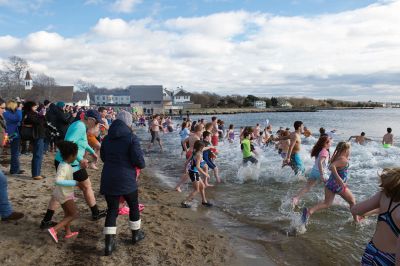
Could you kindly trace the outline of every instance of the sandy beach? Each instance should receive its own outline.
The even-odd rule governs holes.
[[[25,212],[25,217],[17,222],[2,222],[0,228],[0,265],[151,265],[230,265],[237,261],[227,235],[218,232],[200,212],[180,208],[179,203],[183,196],[171,190],[163,188],[156,179],[151,177],[144,171],[141,177],[139,198],[141,203],[145,204],[145,209],[142,214],[142,227],[146,234],[146,239],[135,246],[129,244],[130,234],[127,215],[118,218],[117,242],[118,241],[117,251],[110,257],[103,256],[104,248],[104,237],[102,233],[104,219],[96,222],[91,221],[90,212],[79,189],[76,189],[77,203],[80,213],[79,219],[73,223],[73,229],[78,230],[80,234],[76,239],[62,240],[56,245],[46,231],[39,229],[39,225],[48,203],[53,186],[53,177],[55,173],[53,162],[54,154],[49,153],[44,159],[42,171],[47,178],[41,181],[34,181],[29,174],[18,176],[8,176],[9,196],[15,210]],[[99,193],[100,177],[101,171],[88,170],[99,206],[105,208],[106,204],[103,198]],[[29,173],[31,157],[22,155],[21,160],[22,169]],[[58,222],[64,213],[59,208],[54,218]],[[6,174],[9,170],[2,165],[1,168]]]

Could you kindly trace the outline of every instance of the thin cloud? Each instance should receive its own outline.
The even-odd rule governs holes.
[[[141,3],[143,1],[141,0],[116,0],[112,5],[112,9],[117,12],[124,13],[130,13],[134,10],[135,6]]]

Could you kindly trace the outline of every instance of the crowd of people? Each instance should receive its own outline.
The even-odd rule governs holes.
[[[312,214],[316,212],[331,206],[336,195],[340,196],[349,204],[351,213],[356,223],[373,214],[378,214],[377,229],[371,241],[366,247],[362,260],[362,265],[396,265],[400,265],[400,207],[400,168],[384,169],[380,175],[381,185],[381,191],[369,199],[357,204],[355,198],[347,184],[351,151],[351,145],[350,140],[355,139],[356,145],[363,145],[367,142],[372,140],[366,137],[364,131],[358,136],[351,136],[347,142],[343,141],[337,143],[335,150],[331,156],[330,150],[336,130],[327,132],[324,128],[320,128],[318,139],[311,152],[311,157],[315,158],[315,162],[307,178],[307,183],[292,199],[293,207],[297,206],[301,198],[314,186],[319,183],[323,184],[325,188],[325,200],[310,208],[303,208],[301,220],[306,225]],[[212,116],[210,123],[203,119],[192,121],[185,117],[179,132],[182,155],[186,153],[186,159],[183,165],[183,174],[175,189],[181,193],[181,186],[190,178],[193,185],[193,190],[181,204],[183,208],[190,208],[195,195],[200,193],[202,205],[209,207],[214,206],[206,199],[206,188],[214,186],[209,183],[210,177],[209,171],[217,169],[216,162],[218,141],[225,139],[232,144],[235,138],[234,125],[230,125],[227,132],[223,127],[224,122]],[[310,130],[304,126],[302,121],[295,121],[293,130],[281,128],[274,134],[272,130],[272,125],[268,123],[263,131],[260,126],[240,128],[238,135],[243,157],[244,168],[259,163],[257,151],[254,146],[274,146],[283,160],[282,167],[290,166],[295,174],[304,177],[306,172],[300,153],[302,141],[313,135]],[[389,148],[395,143],[391,128],[387,128],[387,132],[382,139],[383,148]],[[214,172],[218,183],[222,182],[216,170]]]
[[[137,179],[141,170],[145,167],[144,156],[138,139],[132,130],[133,118],[139,121],[139,117],[123,110],[117,113],[111,108],[99,107],[99,109],[67,106],[62,102],[52,103],[46,100],[42,105],[29,101],[22,103],[11,100],[6,102],[0,98],[0,136],[2,152],[7,148],[11,151],[10,158],[10,175],[20,175],[25,173],[20,166],[20,154],[32,156],[31,176],[35,180],[41,180],[46,177],[41,172],[43,156],[53,154],[54,158],[55,175],[54,190],[50,197],[48,206],[40,225],[40,229],[46,229],[53,240],[58,244],[60,231],[65,230],[64,238],[69,239],[77,236],[80,232],[71,230],[71,224],[77,217],[79,212],[75,204],[74,187],[78,187],[82,192],[92,215],[94,221],[105,217],[105,255],[111,255],[115,248],[116,220],[122,207],[129,216],[129,225],[132,232],[132,245],[144,239],[144,233],[141,229],[141,224],[138,200],[138,192]],[[13,210],[8,194],[6,175],[0,170],[0,214],[2,221],[10,221],[22,219],[25,214]],[[107,203],[107,210],[99,209],[87,170],[90,167],[97,169],[96,165],[100,157],[104,164],[102,171],[100,187]],[[59,223],[52,220],[56,209],[61,205],[65,217]]]
[[[55,179],[53,191],[49,198],[49,203],[39,228],[46,229],[53,240],[58,243],[61,230],[65,230],[64,238],[69,239],[77,236],[80,232],[72,230],[71,225],[78,215],[79,211],[75,204],[74,187],[81,189],[94,221],[105,218],[104,232],[105,238],[105,256],[111,255],[116,247],[116,220],[123,208],[129,217],[129,227],[132,232],[131,244],[135,244],[146,237],[141,229],[140,211],[143,207],[138,202],[138,179],[141,171],[145,166],[144,155],[138,137],[133,133],[132,126],[147,127],[150,134],[149,151],[156,141],[162,153],[164,149],[161,132],[174,132],[175,127],[171,117],[158,115],[148,118],[123,110],[116,112],[111,108],[83,108],[67,106],[62,102],[52,103],[46,100],[42,105],[31,102],[18,103],[12,100],[6,102],[0,98],[0,138],[1,148],[10,147],[10,175],[25,174],[20,165],[20,154],[32,155],[31,177],[35,180],[43,179],[41,168],[44,154],[54,154]],[[378,214],[377,229],[362,258],[362,265],[393,265],[400,260],[400,168],[384,169],[380,176],[381,190],[370,199],[357,204],[355,198],[347,184],[351,152],[351,143],[344,141],[337,143],[335,151],[331,154],[330,150],[336,130],[327,132],[323,127],[316,136],[300,121],[294,122],[293,130],[281,128],[274,134],[270,122],[263,130],[259,123],[254,127],[241,127],[237,133],[233,124],[226,128],[225,122],[215,117],[193,121],[187,116],[177,127],[179,132],[182,162],[182,175],[175,189],[180,192],[183,184],[190,180],[192,184],[192,190],[181,203],[182,208],[192,208],[195,195],[200,194],[202,206],[209,208],[214,206],[207,198],[206,191],[214,186],[211,177],[211,172],[217,184],[222,183],[218,162],[218,147],[221,141],[226,141],[231,145],[238,142],[242,151],[243,167],[259,167],[260,161],[259,147],[268,146],[275,147],[278,156],[282,157],[282,167],[290,166],[296,176],[305,176],[306,170],[301,157],[302,141],[314,135],[318,138],[309,155],[316,159],[304,186],[292,199],[293,207],[297,206],[304,195],[319,183],[325,186],[325,200],[310,208],[304,208],[302,212],[302,222],[306,225],[312,215],[319,210],[330,207],[336,195],[341,196],[348,203],[355,222],[359,222],[367,216]],[[25,214],[13,210],[8,196],[6,175],[0,171],[0,213],[2,221],[17,220],[23,218]],[[93,192],[92,184],[87,171],[89,167],[97,169],[97,163],[100,158],[104,163],[101,174],[100,192],[104,197],[107,204],[107,210],[100,210]],[[388,128],[382,140],[383,148],[389,148],[395,143],[392,129]],[[359,136],[351,136],[349,140],[355,139],[356,145],[362,145],[371,140],[363,133]],[[54,214],[60,204],[64,213],[64,218],[58,222],[53,221]]]

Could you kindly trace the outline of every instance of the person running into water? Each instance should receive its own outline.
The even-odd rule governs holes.
[[[217,183],[221,183],[221,179],[219,175],[219,170],[217,166],[215,165],[214,160],[216,157],[215,152],[214,154],[213,149],[207,149],[203,150],[203,158],[207,165],[209,169],[213,170]],[[205,147],[210,147],[211,145],[211,133],[207,131],[203,131],[203,141],[205,145]],[[208,183],[209,179],[205,179],[205,185],[208,186],[213,186]]]
[[[194,147],[194,144],[201,139],[203,130],[203,126],[201,124],[197,125],[196,126],[193,133],[191,133],[189,137],[185,140],[183,145],[185,147],[189,146],[189,149],[186,148],[186,158],[187,160],[191,158],[192,156],[193,151]],[[176,187],[175,188],[178,192],[182,192],[180,187],[186,182],[188,178],[187,167],[187,163],[185,162],[184,166],[184,170],[180,180]]]
[[[287,156],[283,163],[286,165],[290,165],[296,175],[298,175],[303,176],[305,171],[304,165],[300,156],[301,144],[301,136],[303,129],[303,122],[301,121],[295,121],[294,123],[294,127],[295,131],[291,133],[290,133],[289,137],[279,138],[279,140],[291,139],[290,140],[290,144]]]
[[[213,146],[218,146],[219,136],[219,132],[222,130],[219,130],[218,126],[218,122],[217,117],[212,117],[212,131],[211,129],[212,137],[212,141],[211,141]]]
[[[349,203],[350,207],[354,206],[356,202],[354,197],[352,193],[346,184],[348,180],[349,176],[348,172],[349,164],[350,151],[351,147],[350,143],[346,142],[339,142],[333,155],[329,167],[331,171],[331,174],[325,185],[325,200],[321,202],[309,209],[305,208],[303,209],[302,218],[302,222],[306,224],[310,216],[317,211],[328,208],[331,206],[336,195],[339,194],[345,201]],[[358,223],[360,219],[357,215],[353,215],[354,221]]]
[[[290,144],[290,140],[286,138],[288,138],[290,134],[290,132],[285,130],[281,130],[280,133],[280,138],[281,138],[278,142],[278,152],[281,156],[282,159],[286,159],[288,152]],[[283,160],[282,167],[283,167],[286,165]]]
[[[243,136],[243,140],[241,141],[241,145],[243,157],[243,164],[245,165],[249,163],[247,162],[251,162],[253,164],[257,164],[258,162],[258,160],[253,156],[254,148],[252,144],[250,139],[252,134],[250,131],[244,131]]]
[[[392,168],[390,169],[384,169],[380,177],[380,184],[381,190],[369,199],[355,205],[351,209],[352,215],[359,215],[363,216],[372,214],[379,213],[375,232],[372,239],[367,245],[361,260],[361,265],[400,265],[400,195],[400,168]]]
[[[393,146],[394,142],[394,137],[392,133],[392,129],[391,128],[387,128],[387,132],[383,137],[382,143],[384,147],[384,148],[388,148],[392,146]]]
[[[186,121],[182,123],[181,127],[181,131],[179,133],[181,140],[181,144],[182,148],[181,157],[187,151],[188,145],[187,147],[187,142],[184,141],[188,138],[189,138],[190,134],[190,129],[189,131],[190,126],[190,122],[186,122]]]
[[[234,126],[233,124],[230,124],[229,128],[227,132],[226,137],[228,139],[229,143],[233,143],[235,137]]]
[[[356,143],[360,145],[364,145],[366,141],[370,141],[372,140],[364,136],[366,135],[365,132],[361,132],[360,136],[352,136],[347,140],[349,141],[353,139],[354,138]]]
[[[162,131],[162,128],[159,121],[160,119],[160,115],[155,115],[153,118],[152,123],[151,121],[150,126],[151,140],[148,146],[148,150],[150,150],[151,146],[153,145],[155,140],[157,141],[160,147],[161,153],[163,150],[163,148],[161,140],[159,134],[161,128]]]
[[[321,136],[317,142],[314,146],[311,152],[311,157],[315,157],[315,162],[310,174],[308,178],[306,186],[300,190],[300,191],[292,200],[293,205],[296,206],[301,197],[306,193],[310,191],[311,188],[316,184],[318,180],[325,184],[325,171],[327,164],[329,160],[329,149],[331,146],[331,139],[327,136]]]
[[[183,208],[189,208],[191,207],[190,203],[193,199],[196,194],[200,192],[202,200],[202,205],[206,207],[212,207],[213,205],[207,201],[205,193],[205,185],[201,179],[200,174],[209,179],[210,177],[207,172],[203,171],[202,166],[205,162],[203,160],[203,150],[205,146],[202,141],[199,140],[195,142],[192,157],[186,162],[189,166],[188,173],[193,185],[193,190],[185,200],[181,204]]]
[[[65,229],[65,239],[68,239],[78,235],[78,232],[72,232],[70,226],[72,221],[78,218],[78,213],[74,199],[74,187],[78,185],[77,182],[73,178],[73,169],[71,165],[76,159],[78,152],[78,147],[75,143],[67,141],[62,141],[57,144],[60,153],[63,160],[59,165],[57,171],[55,185],[52,196],[52,200],[58,202],[62,207],[64,211],[64,216],[63,220],[53,227],[49,228],[48,231],[51,236],[56,243],[58,243],[58,238],[57,234],[60,229]]]

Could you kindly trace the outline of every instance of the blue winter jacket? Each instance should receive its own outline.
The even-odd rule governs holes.
[[[8,110],[2,114],[6,122],[7,127],[6,132],[7,132],[9,136],[16,134],[19,135],[18,127],[21,125],[22,117],[22,111],[17,109],[15,112]]]
[[[102,142],[100,154],[101,159],[104,163],[101,179],[100,192],[105,195],[111,195],[116,196],[129,194],[137,190],[136,175],[136,167],[143,169],[145,166],[145,162],[142,150],[141,149],[139,140],[129,127],[122,120],[115,120],[110,127],[107,135]]]

